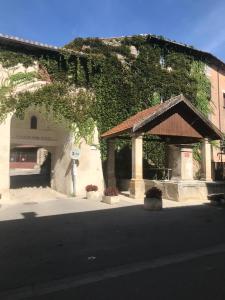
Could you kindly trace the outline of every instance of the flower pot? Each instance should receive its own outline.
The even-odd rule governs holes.
[[[156,198],[146,198],[145,196],[144,201],[144,209],[149,210],[161,210],[162,208],[162,199]]]
[[[87,192],[86,193],[86,198],[89,200],[97,200],[99,195],[97,191],[89,191]]]
[[[109,204],[114,204],[119,202],[120,200],[119,196],[107,196],[103,195],[102,202]]]

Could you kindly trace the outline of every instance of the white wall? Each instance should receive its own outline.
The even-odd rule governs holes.
[[[65,194],[71,195],[73,191],[72,184],[71,167],[72,167],[70,155],[71,150],[74,146],[74,142],[71,133],[61,125],[57,124],[50,118],[46,119],[45,115],[41,110],[38,110],[31,106],[25,111],[24,119],[20,120],[13,115],[11,123],[11,116],[8,117],[6,121],[0,124],[0,193],[9,189],[9,168],[10,148],[20,145],[29,145],[43,147],[52,153],[52,174],[51,183],[53,188]],[[104,186],[100,149],[89,145],[83,140],[81,144],[81,153],[79,165],[77,168],[77,184],[76,186],[77,194],[82,196],[85,195],[85,187],[89,184],[96,184],[102,193]],[[28,72],[37,70],[37,64],[27,69],[21,65],[7,70],[0,66],[0,85],[6,82],[8,76],[20,72]],[[27,90],[31,91],[43,86],[46,82],[36,80],[35,82],[27,84],[23,84],[17,87],[17,92]],[[30,120],[33,115],[37,117],[38,122],[37,129],[30,129]],[[98,145],[98,134],[95,130],[94,144]]]
[[[78,193],[80,193],[84,192],[86,185],[91,184],[97,185],[100,193],[102,193],[104,189],[104,183],[101,159],[99,147],[98,133],[96,129],[95,131],[93,145],[95,146],[88,145],[83,141],[81,145],[81,152],[79,164],[77,171],[77,187]]]
[[[0,179],[0,194],[2,198],[2,199],[7,198],[8,198],[8,192],[10,183],[9,180],[9,170],[10,150],[10,127],[11,115],[9,115],[4,122],[1,123],[0,128]]]

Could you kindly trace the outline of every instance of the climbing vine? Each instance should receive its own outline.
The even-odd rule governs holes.
[[[136,112],[168,99],[172,96],[182,93],[201,111],[206,115],[209,113],[210,83],[205,74],[205,60],[187,52],[167,43],[160,43],[148,36],[134,36],[123,38],[107,39],[103,40],[95,38],[83,39],[79,38],[66,45],[64,49],[56,55],[25,54],[11,51],[4,49],[0,49],[0,63],[6,68],[12,67],[20,63],[27,67],[37,61],[40,66],[46,70],[52,82],[35,92],[25,92],[15,95],[7,92],[7,86],[0,89],[1,100],[0,113],[1,117],[10,111],[16,111],[17,115],[22,115],[25,109],[31,104],[37,106],[45,106],[45,110],[53,112],[54,117],[60,122],[65,119],[74,132],[80,136],[90,136],[91,132],[96,124],[100,134],[117,124]],[[151,160],[153,164],[162,166],[164,162],[164,145],[159,146],[161,153],[160,157],[151,142],[144,142],[146,158]],[[101,142],[103,157],[105,152],[105,143]],[[3,102],[2,94],[6,95]],[[4,101],[5,109],[1,106]]]
[[[28,55],[23,53],[11,51],[9,50],[1,49],[0,54],[0,61],[2,65],[4,68],[8,68],[13,67],[20,63],[27,67],[33,64],[34,58],[32,55]]]

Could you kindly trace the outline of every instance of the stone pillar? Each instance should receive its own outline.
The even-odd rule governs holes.
[[[183,145],[177,146],[173,145],[169,145],[169,166],[172,170],[172,180],[177,180],[175,181],[182,180],[193,180],[193,149],[192,145]]]
[[[212,181],[212,174],[211,157],[211,144],[210,144],[208,139],[206,137],[202,142],[202,148],[201,152],[202,156],[202,179],[206,181]]]
[[[145,188],[145,184],[143,178],[143,140],[142,135],[134,135],[132,138],[132,178],[130,182],[130,196],[133,198],[139,199],[143,199],[144,198]]]
[[[181,163],[181,180],[193,180],[193,147],[191,146],[182,146],[180,147]]]
[[[115,140],[109,139],[107,142],[107,187],[116,187],[115,167]]]
[[[181,179],[181,160],[180,151],[179,147],[178,147],[174,145],[168,145],[168,168],[172,170],[172,174],[171,179],[172,180],[176,181]]]
[[[44,148],[38,148],[37,153],[37,165],[40,166],[43,164],[48,154],[48,150],[47,150]]]
[[[9,167],[10,169],[10,131],[11,119],[11,115],[9,115],[0,125],[0,135],[1,139],[0,144],[0,191],[1,199],[6,201],[9,197],[10,179]]]

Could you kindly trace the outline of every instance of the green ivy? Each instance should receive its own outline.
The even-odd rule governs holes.
[[[28,91],[16,94],[12,93],[7,95],[7,101],[1,102],[0,109],[0,114],[4,119],[8,112],[15,111],[16,117],[23,118],[25,110],[32,105],[33,107],[41,109],[45,113],[47,118],[50,114],[55,121],[69,128],[74,133],[75,141],[77,144],[83,136],[89,144],[92,141],[95,123],[91,115],[91,109],[95,101],[94,93],[90,90],[80,89],[79,91],[71,89],[72,88],[68,84],[56,82],[56,83],[44,86],[43,88],[39,89],[35,92],[30,92]]]
[[[38,106],[45,105],[47,111],[53,110],[56,120],[65,119],[72,126],[75,133],[89,137],[95,123],[100,134],[121,122],[138,111],[154,105],[175,95],[182,93],[201,111],[206,115],[209,113],[210,83],[205,74],[205,61],[201,58],[191,55],[189,51],[181,50],[175,45],[168,43],[161,43],[149,36],[135,36],[123,38],[107,39],[103,40],[98,38],[76,39],[67,45],[57,56],[45,55],[39,57],[31,55],[0,49],[0,62],[5,67],[14,66],[20,62],[26,66],[32,65],[34,60],[38,61],[48,72],[52,80],[52,84],[32,93],[26,92],[13,97],[8,97],[8,106],[0,110],[1,115],[11,110],[16,110],[19,115],[31,104]],[[164,143],[157,144],[158,151],[155,151],[155,142],[145,142],[145,158],[152,161],[156,166],[163,166],[165,158]],[[80,87],[85,87],[84,91],[78,93],[76,97],[70,91]],[[130,46],[135,46],[138,52],[137,57],[131,54]],[[105,143],[101,141],[101,149],[105,158]],[[126,143],[118,142],[118,149],[122,149]],[[161,154],[159,160],[158,150]],[[3,94],[8,94],[6,89]]]
[[[19,73],[16,73],[10,76],[9,80],[12,85],[16,85],[32,81],[36,78],[37,78],[37,76],[36,72],[25,72],[27,73],[21,72],[17,72]]]
[[[23,64],[26,68],[27,67],[33,64],[34,58],[32,55],[27,55],[23,53],[11,51],[9,50],[0,49],[0,61],[3,67],[7,68],[16,66],[19,63]]]

